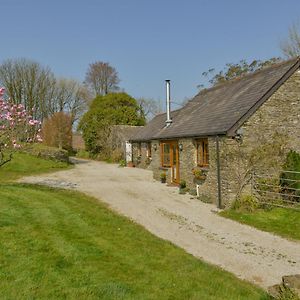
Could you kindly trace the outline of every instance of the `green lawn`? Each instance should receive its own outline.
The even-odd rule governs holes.
[[[11,184],[0,184],[0,299],[7,299],[156,299],[268,299],[263,291],[249,283],[241,281],[231,274],[197,259],[175,246],[154,236],[144,229],[127,219],[112,212],[104,205],[91,198],[79,193],[31,185]]]
[[[41,173],[51,172],[71,167],[71,165],[63,162],[58,162],[35,157],[31,155],[24,153],[19,153],[14,154],[12,161],[6,164],[0,168],[0,182],[5,182],[15,180],[23,176],[31,175],[35,175]]]
[[[233,210],[227,210],[220,213],[220,215],[255,227],[259,229],[277,234],[283,237],[300,240],[300,211],[290,209],[278,208],[274,208],[271,210],[257,210],[251,213],[241,212]]]

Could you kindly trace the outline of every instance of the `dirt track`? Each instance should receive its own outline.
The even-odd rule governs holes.
[[[22,181],[76,189],[98,198],[120,213],[125,215],[139,223],[157,236],[170,241],[197,257],[228,270],[241,278],[255,283],[265,288],[269,286],[280,282],[281,276],[286,275],[300,273],[300,243],[289,241],[221,217],[212,211],[215,207],[209,204],[205,204],[187,195],[178,195],[178,188],[168,187],[153,180],[151,172],[133,168],[120,168],[116,165],[82,160],[77,160],[76,168],[69,170],[40,176],[23,178]]]

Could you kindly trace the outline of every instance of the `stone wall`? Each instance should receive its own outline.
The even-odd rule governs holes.
[[[177,144],[182,144],[183,150],[179,152],[179,157],[180,179],[186,181],[188,188],[195,190],[198,183],[200,186],[199,191],[202,196],[212,202],[217,203],[217,178],[215,158],[215,138],[209,138],[210,168],[202,168],[207,172],[207,176],[205,180],[199,182],[195,182],[193,173],[193,169],[197,166],[197,156],[196,149],[197,151],[196,141],[193,139],[179,139]],[[138,149],[138,143],[133,143],[133,153],[134,163],[136,167],[145,168],[153,171],[153,176],[156,180],[160,180],[160,173],[165,172],[167,176],[167,183],[171,183],[171,172],[170,168],[165,168],[161,167],[161,153],[160,142],[157,140],[153,140],[151,144],[152,149],[151,153],[152,155],[150,164],[144,164],[147,159],[146,155],[147,143],[141,143],[141,158],[137,157]],[[154,150],[155,146],[156,144],[156,151]]]
[[[279,175],[287,153],[291,149],[300,152],[300,74],[296,72],[243,124],[241,128],[242,136],[240,141],[228,138],[223,139],[220,145],[221,151],[222,193],[224,203],[228,205],[233,201],[238,193],[241,186],[240,182],[247,171],[252,168],[257,172],[263,173],[267,172]],[[251,188],[250,182],[241,190],[242,194],[249,194]],[[270,153],[270,159],[263,153],[261,154],[262,158],[259,162],[257,158],[262,150]]]

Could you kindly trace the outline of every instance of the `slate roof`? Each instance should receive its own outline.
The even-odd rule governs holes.
[[[263,69],[252,74],[246,75],[238,79],[232,80],[209,89],[203,90],[199,93],[182,108],[178,110],[171,112],[172,124],[168,127],[165,126],[166,114],[161,114],[153,118],[131,141],[145,141],[153,139],[167,139],[185,137],[196,137],[218,135],[224,135],[233,136],[238,128],[269,98],[300,66],[300,58],[296,58],[279,63]]]

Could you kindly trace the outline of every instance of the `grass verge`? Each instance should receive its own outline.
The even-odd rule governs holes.
[[[0,168],[0,183],[3,182],[12,181],[22,177],[22,176],[33,175],[49,172],[57,171],[63,169],[69,168],[72,166],[69,164],[64,162],[60,162],[38,158],[29,154],[17,152],[18,153],[14,153],[13,160]]]
[[[154,236],[138,225],[108,209],[93,198],[75,192],[31,185],[11,184],[1,184],[0,192],[0,298],[15,299],[119,299],[267,299],[266,294],[259,288],[238,279],[233,275],[218,268],[200,261],[179,248]]]
[[[300,211],[290,209],[280,208],[274,208],[270,210],[266,210],[260,209],[253,212],[242,212],[234,210],[227,210],[220,213],[221,216],[232,219],[239,222],[255,227],[261,230],[274,233],[283,237],[293,239],[300,240]]]

